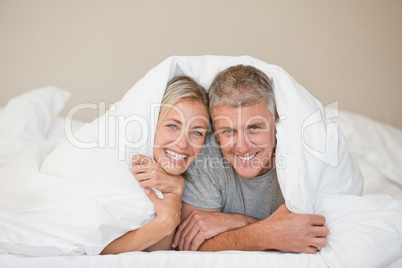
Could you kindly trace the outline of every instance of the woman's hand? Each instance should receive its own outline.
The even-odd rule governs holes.
[[[132,172],[142,188],[151,187],[160,191],[164,193],[171,193],[176,194],[181,201],[184,191],[185,185],[184,179],[180,176],[172,175],[166,173],[155,160],[140,154],[136,154],[132,159]]]
[[[143,226],[135,230],[128,232],[111,242],[102,250],[101,254],[116,254],[124,252],[148,250],[166,250],[171,249],[171,244],[173,236],[173,233],[180,222],[181,212],[181,201],[176,194],[168,193],[164,193],[164,199],[159,199],[155,192],[147,188],[143,189],[153,203],[156,215],[155,219]]]
[[[179,224],[181,219],[181,201],[176,194],[170,193],[164,193],[164,198],[160,199],[155,193],[154,191],[148,188],[143,189],[153,203],[156,216],[157,217],[153,220],[158,222],[160,227],[160,231],[166,232],[166,236],[174,232],[176,228]]]

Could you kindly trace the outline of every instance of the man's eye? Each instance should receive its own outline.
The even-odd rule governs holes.
[[[250,126],[249,129],[252,130],[256,130],[260,128],[257,126]]]
[[[177,126],[173,124],[170,124],[166,126],[170,127],[169,128],[177,130],[179,128]]]
[[[223,133],[232,134],[234,132],[233,129],[225,129],[223,132]]]

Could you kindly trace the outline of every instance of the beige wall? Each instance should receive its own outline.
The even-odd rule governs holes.
[[[128,89],[151,68],[170,55],[201,55],[208,54],[231,55],[250,55],[270,63],[280,65],[324,104],[338,100],[341,109],[355,111],[402,128],[402,0],[299,1],[295,0],[273,1],[209,1],[176,1],[114,0],[106,1],[92,0],[0,0],[0,105],[4,105],[9,98],[30,89],[51,84],[70,90],[73,94],[69,107],[77,103],[105,101],[109,103],[119,100]],[[97,116],[92,112],[80,112],[79,118],[89,120]]]

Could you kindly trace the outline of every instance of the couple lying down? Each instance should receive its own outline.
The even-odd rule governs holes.
[[[124,234],[107,245],[100,254],[113,254],[130,251],[175,249],[211,251],[226,250],[277,250],[285,252],[313,253],[326,246],[329,231],[325,224],[325,218],[320,215],[291,213],[284,204],[284,199],[278,182],[275,164],[276,136],[276,124],[279,120],[271,81],[265,73],[252,66],[236,65],[221,71],[215,78],[209,88],[208,92],[188,76],[177,76],[168,83],[163,97],[154,139],[153,152],[153,159],[141,154],[135,155],[132,159],[132,172],[135,178],[153,203],[156,217],[144,226]],[[164,194],[161,200],[151,188],[158,190]]]

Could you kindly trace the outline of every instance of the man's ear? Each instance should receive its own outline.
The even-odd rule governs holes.
[[[280,118],[279,117],[278,113],[277,112],[276,110],[275,112],[275,123],[278,123]]]

